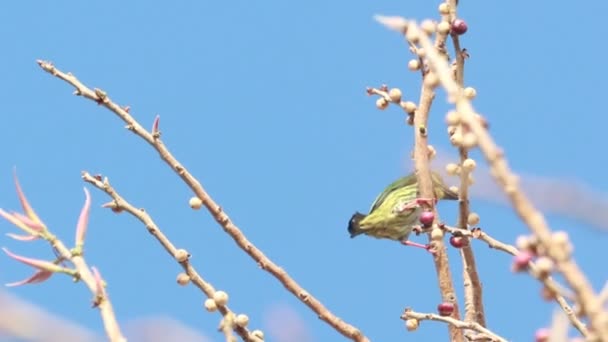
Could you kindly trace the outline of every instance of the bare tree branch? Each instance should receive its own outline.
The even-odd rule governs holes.
[[[549,257],[555,261],[557,267],[575,293],[583,312],[589,317],[593,332],[603,341],[608,341],[608,315],[603,309],[591,285],[570,254],[569,241],[555,239],[542,214],[536,210],[532,204],[519,188],[517,176],[510,170],[502,150],[496,145],[485,127],[481,125],[469,101],[462,93],[460,88],[451,77],[449,66],[432,47],[432,43],[424,34],[420,33],[420,45],[427,50],[427,58],[431,67],[438,76],[441,83],[448,93],[449,100],[455,103],[462,120],[477,138],[479,146],[491,167],[493,176],[503,189],[509,198],[513,207],[521,218],[538,239]],[[421,32],[416,24],[409,22],[407,29]]]
[[[75,90],[75,94],[94,101],[110,110],[126,123],[128,129],[146,141],[158,152],[160,156],[191,189],[214,218],[239,247],[245,252],[264,270],[272,275],[290,292],[317,314],[319,318],[328,324],[344,336],[354,341],[361,342],[368,340],[359,329],[344,321],[329,310],[317,299],[296,282],[287,272],[272,261],[259,249],[253,243],[249,241],[239,228],[231,220],[224,210],[212,199],[199,182],[170,152],[161,140],[159,131],[151,133],[146,130],[129,114],[128,110],[113,102],[104,91],[97,89],[91,89],[87,87],[71,74],[65,73],[59,70],[49,62],[39,60],[38,64],[43,70],[73,86]],[[154,126],[159,126],[156,120]]]

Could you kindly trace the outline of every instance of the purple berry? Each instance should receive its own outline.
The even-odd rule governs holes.
[[[433,224],[434,218],[434,213],[431,211],[426,211],[422,212],[419,218],[420,223],[426,228],[431,226]]]
[[[468,28],[468,27],[465,21],[461,19],[454,19],[456,20],[452,21],[451,28],[451,32],[457,35],[461,35],[467,32]]]
[[[455,248],[462,248],[468,245],[469,240],[465,237],[459,236],[451,236],[449,241],[451,245]]]
[[[453,304],[448,302],[444,302],[440,304],[439,304],[437,308],[438,311],[440,316],[450,316],[454,312],[454,308],[455,309]]]

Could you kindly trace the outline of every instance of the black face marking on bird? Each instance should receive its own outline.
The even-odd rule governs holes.
[[[353,238],[358,235],[364,232],[361,230],[359,225],[361,220],[365,218],[366,215],[362,214],[363,213],[356,212],[356,213],[352,215],[351,219],[349,220],[348,231],[350,233],[350,237]]]

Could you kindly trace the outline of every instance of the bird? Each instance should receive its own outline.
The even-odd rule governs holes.
[[[458,200],[458,194],[448,188],[437,172],[431,172],[434,195],[434,199],[419,198],[419,192],[416,174],[412,173],[395,181],[386,187],[383,192],[379,195],[372,204],[368,214],[356,212],[352,215],[348,225],[348,230],[351,238],[363,234],[380,239],[387,239],[399,241],[406,245],[429,249],[429,245],[424,245],[409,241],[408,238],[414,227],[416,227],[422,210],[421,204],[425,203],[429,204],[434,203],[435,199]]]

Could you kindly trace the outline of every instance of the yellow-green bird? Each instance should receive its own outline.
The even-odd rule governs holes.
[[[421,247],[428,250],[428,246],[408,241],[408,237],[414,227],[419,226],[419,218],[422,211],[420,204],[434,201],[434,199],[417,198],[419,193],[416,175],[412,173],[391,183],[374,201],[368,215],[357,212],[353,214],[349,222],[348,228],[351,238],[363,234],[378,238],[390,239],[399,241],[406,245]],[[441,199],[458,200],[458,194],[450,190],[437,173],[431,172],[435,199]]]

